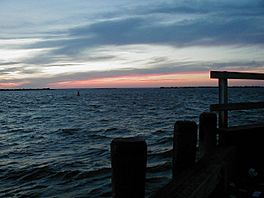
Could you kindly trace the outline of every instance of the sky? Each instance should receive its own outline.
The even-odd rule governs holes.
[[[0,0],[0,88],[85,88],[108,87],[149,87],[172,86],[206,86],[217,85],[217,80],[209,79],[209,70],[228,71],[264,72],[264,0],[188,0],[184,1],[138,0],[45,0],[41,1],[31,0]],[[263,81],[231,81],[235,85],[264,85]]]

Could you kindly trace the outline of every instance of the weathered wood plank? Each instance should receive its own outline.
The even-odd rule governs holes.
[[[219,84],[219,104],[227,104],[228,102],[228,79],[220,79],[218,80]],[[220,112],[219,113],[219,127],[224,128],[226,128],[228,125],[228,111],[222,111]]]
[[[263,153],[264,147],[263,141],[264,139],[264,124],[259,124],[257,125],[249,125],[232,127],[225,129],[219,129],[219,140],[221,145],[226,146],[235,146],[237,149],[235,163],[236,168],[234,172],[236,178],[234,182],[243,184],[243,182],[248,183],[248,181],[252,181],[252,178],[249,177],[248,171],[252,168],[256,170],[260,174],[253,179],[255,181],[259,180],[259,181],[263,179],[264,165]]]
[[[223,174],[227,170],[226,165],[232,163],[235,153],[235,147],[227,147],[223,148],[218,148],[213,152],[209,155],[204,156],[195,166],[182,172],[182,174],[170,182],[152,196],[150,197],[153,198],[204,198],[209,197],[216,187],[226,178]]]
[[[217,140],[217,116],[215,113],[209,112],[202,112],[204,113],[200,114],[199,121],[199,139],[200,143],[199,144],[200,150],[200,154],[207,154],[211,152],[216,148]]]
[[[255,109],[264,108],[264,102],[247,102],[243,103],[236,103],[220,104],[214,104],[210,105],[210,111],[216,111],[233,110],[244,110]]]
[[[262,73],[256,73],[234,72],[218,71],[210,71],[210,78],[227,79],[245,79],[260,80],[264,80],[264,74]]]

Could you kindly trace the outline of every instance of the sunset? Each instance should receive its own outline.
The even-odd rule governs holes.
[[[0,197],[22,198],[99,198],[103,197],[122,198],[223,198],[264,197],[264,162],[263,158],[264,124],[264,0],[81,0],[0,0],[0,193]]]
[[[100,3],[93,1],[74,1],[63,0],[38,2],[31,0],[23,1],[0,1],[0,24],[1,28],[0,37],[0,88],[39,88],[43,87],[60,88],[85,87],[89,88],[98,87],[149,87],[170,86],[217,85],[209,81],[208,76],[210,70],[224,70],[258,72],[264,72],[263,31],[263,1],[176,1],[100,1]],[[127,76],[126,80],[117,82],[117,79],[122,79]],[[170,75],[170,80],[163,77]],[[203,78],[200,73],[204,73]],[[152,76],[151,81],[148,76]],[[185,78],[182,73],[186,74]]]

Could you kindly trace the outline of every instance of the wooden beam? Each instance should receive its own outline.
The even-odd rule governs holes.
[[[264,80],[264,73],[254,73],[238,72],[234,72],[218,71],[210,71],[210,78],[225,79],[245,79],[260,80]]]
[[[153,198],[206,198],[210,197],[211,194],[220,183],[228,184],[230,182],[229,179],[232,178],[232,172],[233,174],[232,166],[234,159],[236,149],[233,147],[221,147],[223,148],[218,148],[209,155],[204,156],[195,166],[191,168],[184,171],[176,178],[160,189],[150,197]],[[221,189],[224,191],[227,189]]]
[[[210,111],[218,111],[235,110],[244,110],[255,109],[264,108],[264,102],[248,102],[244,103],[237,103],[221,104],[214,104],[210,105]]]
[[[228,102],[228,79],[221,78],[217,81],[219,81],[219,104],[227,104]],[[222,111],[220,112],[219,113],[219,127],[222,128],[227,128],[228,126],[228,111]]]

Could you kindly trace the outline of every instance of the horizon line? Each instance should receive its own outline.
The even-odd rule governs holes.
[[[69,90],[94,89],[170,89],[189,88],[218,88],[218,86],[161,86],[159,87],[95,87],[77,88],[79,87],[73,88],[1,88],[0,91],[41,91],[58,90]],[[232,86],[232,85],[227,88],[264,88],[264,86],[260,85],[261,86],[250,86],[245,85],[237,86],[238,85]]]

